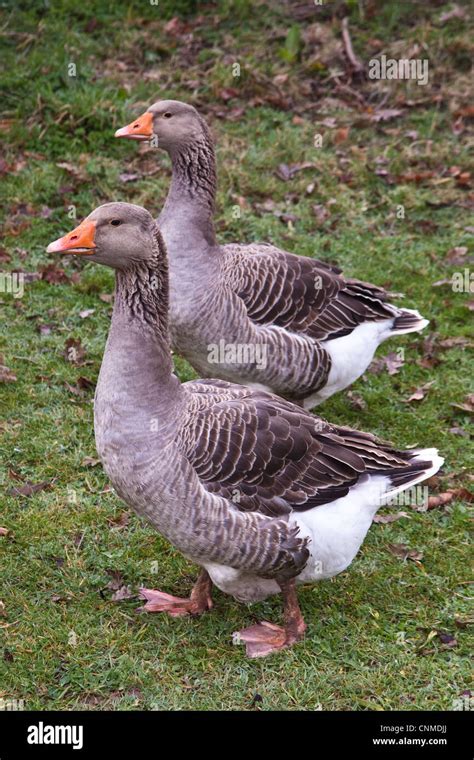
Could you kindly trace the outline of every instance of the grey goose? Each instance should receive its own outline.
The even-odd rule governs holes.
[[[155,221],[145,209],[125,203],[109,203],[95,209],[75,230],[49,245],[47,251],[81,255],[115,270],[116,282],[113,315],[96,389],[94,411],[96,447],[104,468],[117,494],[188,558],[203,568],[189,599],[181,599],[161,591],[142,588],[146,611],[164,611],[173,616],[202,613],[211,607],[211,584],[239,600],[253,602],[281,592],[284,600],[284,626],[264,622],[237,633],[237,639],[246,643],[248,656],[257,657],[293,644],[303,636],[305,627],[296,596],[296,585],[330,577],[348,568],[363,541],[379,505],[437,472],[442,462],[435,449],[400,451],[367,433],[328,423],[282,398],[257,389],[211,379],[180,383],[173,371],[168,335],[168,268],[165,244]]]
[[[158,220],[168,251],[170,263],[170,328],[173,347],[190,362],[201,376],[219,378],[274,392],[309,409],[351,384],[364,373],[380,343],[391,337],[422,330],[428,323],[418,312],[389,304],[389,294],[380,287],[343,276],[340,270],[327,264],[264,244],[217,244],[213,221],[216,189],[216,165],[213,141],[205,121],[193,106],[175,100],[163,100],[151,105],[147,112],[126,127],[117,130],[115,136],[141,140],[157,139],[158,147],[168,152],[172,163],[172,179],[167,198]]]

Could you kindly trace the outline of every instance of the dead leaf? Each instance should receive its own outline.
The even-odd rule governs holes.
[[[26,481],[23,486],[16,486],[12,488],[7,491],[8,494],[14,496],[22,496],[29,497],[38,492],[45,490],[49,490],[55,481],[53,478],[52,480],[40,482],[35,484],[30,481]]]
[[[119,181],[123,183],[128,183],[136,181],[140,179],[141,175],[137,173],[126,172],[122,172],[124,173],[119,174]]]
[[[420,401],[424,399],[427,391],[432,386],[435,381],[431,381],[426,383],[415,390],[407,400],[405,400],[405,403],[410,403],[414,401]]]
[[[337,145],[347,141],[350,131],[350,127],[341,127],[336,130],[333,137],[333,143]]]
[[[50,324],[42,323],[38,325],[37,324],[37,329],[40,335],[47,335],[51,334],[52,330],[54,329],[54,325]]]
[[[330,216],[330,212],[323,205],[319,204],[312,205],[312,210],[317,219],[320,224],[327,220]]]
[[[10,532],[9,529],[2,527],[0,527],[0,536],[7,536],[9,533]]]
[[[460,336],[456,337],[445,339],[439,342],[439,347],[448,349],[456,347],[470,347],[474,346],[474,344],[468,339],[467,339]]]
[[[445,258],[447,262],[448,261],[453,264],[464,264],[466,255],[468,252],[468,248],[465,246],[455,246],[448,251]]]
[[[454,426],[449,429],[449,432],[453,435],[462,436],[460,437],[470,438],[470,433],[469,435],[468,431],[461,427],[457,426]]]
[[[374,374],[379,374],[386,369],[390,375],[398,374],[399,370],[404,364],[404,360],[400,354],[396,352],[392,352],[384,357],[375,358],[369,367],[369,371]]]
[[[387,108],[385,109],[381,109],[377,111],[370,115],[369,119],[373,122],[377,123],[381,121],[387,121],[396,118],[404,112],[402,110],[394,108]]]
[[[75,164],[68,162],[57,162],[56,166],[63,169],[76,179],[80,181],[86,181],[87,177],[81,169],[80,167]]]
[[[462,8],[455,3],[451,9],[441,14],[438,20],[439,24],[443,24],[453,19],[464,19],[466,16],[466,9]]]
[[[17,376],[4,364],[4,357],[0,353],[0,383],[14,382],[17,380]]]
[[[388,544],[387,548],[393,555],[402,559],[403,560],[409,559],[413,561],[420,561],[423,557],[423,552],[414,549],[410,549],[406,544]]]
[[[104,302],[107,303],[112,303],[113,301],[113,294],[110,294],[104,293],[99,295],[99,299]]]
[[[457,647],[458,643],[455,637],[451,634],[447,632],[437,630],[437,635],[440,640],[444,646],[443,648],[452,648]]]
[[[466,412],[470,414],[474,413],[474,394],[468,394],[464,403],[451,403],[451,407],[452,406]]]
[[[358,394],[352,391],[348,391],[346,395],[349,400],[351,407],[357,410],[363,411],[367,408],[367,404],[360,394]]]
[[[51,263],[39,269],[41,279],[51,284],[64,284],[69,282],[69,278],[63,268],[57,267],[55,263]]]
[[[81,466],[85,466],[94,467],[100,464],[102,460],[90,457],[86,457],[81,461]]]
[[[401,512],[386,514],[384,515],[376,514],[373,519],[373,522],[383,524],[388,524],[396,521],[402,518],[410,518],[409,514],[403,511],[399,511]]]
[[[123,510],[118,517],[109,519],[109,523],[112,527],[112,529],[119,530],[127,526],[128,526],[130,518],[130,513]]]
[[[443,506],[449,503],[453,500],[458,500],[470,503],[474,503],[474,494],[466,488],[462,487],[455,489],[449,489],[445,492],[435,496],[430,496],[428,499],[428,510]]]
[[[91,308],[92,309],[86,309],[79,312],[79,315],[81,319],[84,319],[95,313],[95,309]]]
[[[122,586],[113,593],[111,597],[111,601],[116,602],[130,599],[134,597],[135,595],[131,590],[129,586]]]
[[[287,181],[293,177],[297,173],[306,169],[311,168],[315,168],[315,164],[308,162],[303,162],[305,163],[300,163],[288,165],[284,163],[280,164],[275,172],[277,176],[283,181]]]

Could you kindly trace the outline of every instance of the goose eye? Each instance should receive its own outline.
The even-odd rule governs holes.
[[[172,116],[172,114],[168,112],[167,112],[163,114],[164,118],[171,118]]]
[[[110,224],[113,226],[120,226],[122,223],[122,221],[117,219],[113,219],[115,220],[111,220]]]

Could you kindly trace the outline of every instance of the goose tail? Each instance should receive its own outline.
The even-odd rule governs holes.
[[[407,309],[400,309],[395,318],[390,333],[392,335],[400,335],[415,332],[420,332],[429,324],[429,320],[425,319],[417,310]]]
[[[413,450],[412,456],[406,466],[389,473],[390,486],[384,495],[383,502],[386,503],[394,499],[399,493],[415,486],[431,477],[437,473],[444,463],[444,459],[439,454],[436,448]]]

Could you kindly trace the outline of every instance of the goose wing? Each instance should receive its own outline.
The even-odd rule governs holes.
[[[254,391],[222,381],[191,381],[183,386],[188,394],[187,408],[177,437],[178,445],[207,489],[231,500],[239,510],[260,512],[273,517],[280,517],[294,511],[306,510],[344,496],[365,472],[384,473],[406,467],[411,454],[396,451],[369,434],[345,428],[333,426],[280,398],[264,392]]]
[[[277,325],[293,332],[303,333],[317,340],[339,337],[350,332],[358,325],[366,321],[377,321],[394,317],[398,310],[387,303],[388,293],[381,288],[361,281],[345,279],[339,269],[319,261],[286,252],[272,246],[259,244],[246,246],[228,245],[224,247],[224,278],[231,288],[244,303],[249,317],[255,323],[265,325]]]

